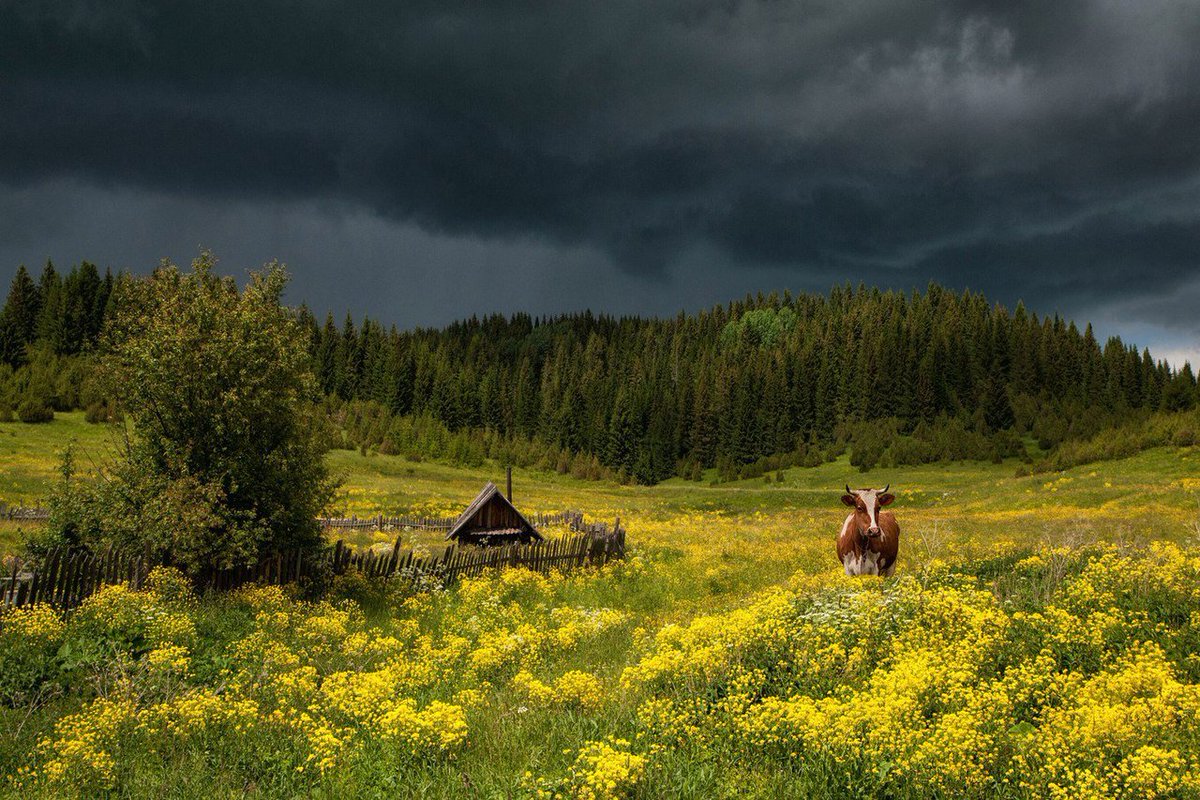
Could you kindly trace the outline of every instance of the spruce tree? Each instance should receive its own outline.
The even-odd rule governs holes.
[[[25,267],[21,264],[12,282],[7,299],[3,309],[0,313],[0,359],[14,367],[24,364],[26,358],[26,349],[35,339],[41,306],[41,296],[39,288],[33,281]]]

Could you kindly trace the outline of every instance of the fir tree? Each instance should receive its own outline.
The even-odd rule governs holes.
[[[11,284],[8,296],[3,309],[0,313],[0,358],[15,368],[26,361],[26,348],[35,340],[39,316],[41,309],[41,295],[38,287],[33,281],[23,264],[18,270]]]

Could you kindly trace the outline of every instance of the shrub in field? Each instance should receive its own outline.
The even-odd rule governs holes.
[[[1126,458],[1149,448],[1169,445],[1184,447],[1193,445],[1196,440],[1195,431],[1200,430],[1200,411],[1192,409],[1174,413],[1161,413],[1145,418],[1136,418],[1092,438],[1062,443],[1045,459],[1035,465],[1038,471],[1064,470],[1074,466],[1107,459]]]
[[[51,407],[43,402],[35,399],[25,399],[20,402],[17,409],[17,415],[20,421],[27,423],[43,423],[52,421],[54,418],[54,413]]]
[[[114,291],[116,309],[102,338],[97,376],[103,396],[120,398],[120,411],[132,422],[119,457],[105,466],[101,482],[58,493],[51,519],[66,539],[151,550],[194,573],[254,562],[266,552],[319,546],[322,540],[315,519],[331,499],[333,486],[323,460],[326,434],[316,412],[317,391],[302,329],[280,300],[287,278],[282,267],[274,264],[253,275],[244,290],[214,273],[215,260],[204,252],[187,274],[166,263],[147,278],[121,281]]]
[[[92,424],[98,424],[121,421],[122,417],[121,411],[115,402],[111,401],[103,401],[97,400],[88,405],[85,411],[85,421]]]

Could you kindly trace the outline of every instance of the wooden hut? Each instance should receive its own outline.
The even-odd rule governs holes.
[[[489,482],[458,518],[450,530],[446,538],[460,543],[487,546],[541,541],[543,538],[529,521],[511,502],[511,481],[508,497],[501,493],[495,483]]]

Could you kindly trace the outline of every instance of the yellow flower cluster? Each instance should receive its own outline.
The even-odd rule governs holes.
[[[190,666],[190,656],[188,648],[180,645],[167,644],[154,649],[148,652],[146,658],[150,666],[164,673],[186,674]]]
[[[129,699],[111,700],[101,697],[81,712],[63,717],[55,725],[53,738],[44,738],[38,742],[38,750],[49,756],[42,767],[41,776],[50,786],[70,782],[80,787],[111,788],[116,780],[117,757],[113,753],[118,751],[121,734],[129,728],[135,719],[136,704]],[[35,772],[30,777],[38,777]]]
[[[604,686],[596,676],[587,672],[576,670],[569,671],[560,676],[551,686],[537,679],[528,670],[522,670],[513,677],[512,685],[530,701],[539,705],[592,711],[601,707],[605,702]]]
[[[1185,789],[1193,795],[1200,790],[1200,758],[1154,744],[1186,741],[1200,733],[1200,686],[1180,683],[1173,666],[1158,645],[1147,643],[1136,646],[1103,671],[1088,679],[1069,680],[1056,705],[1048,706],[1034,735],[1022,741],[1011,771],[1020,786],[1056,797],[1081,797],[1089,789],[1096,796],[1161,797]]]
[[[65,626],[58,614],[48,605],[39,603],[34,605],[18,608],[5,606],[0,606],[0,642],[6,650],[23,644],[33,647],[39,647],[47,643],[56,643],[61,639]]]
[[[190,691],[170,701],[154,704],[138,711],[136,716],[139,732],[145,733],[152,742],[170,742],[177,747],[182,739],[203,736],[206,732],[227,724],[233,733],[240,734],[255,728],[258,723],[258,706],[253,700],[224,697],[204,688]]]
[[[613,738],[604,741],[588,742],[579,752],[569,772],[574,797],[580,800],[611,800],[624,796],[637,785],[645,770],[647,761],[646,757],[629,752],[630,743],[623,739]]]
[[[1082,556],[1084,564],[1040,611],[1020,611],[1003,605],[993,593],[947,571],[888,582],[799,577],[786,590],[768,590],[742,608],[663,627],[621,681],[627,691],[648,693],[637,714],[650,753],[687,743],[718,746],[718,741],[824,770],[833,784],[873,786],[872,791],[944,795],[1005,793],[1053,797],[1157,797],[1200,793],[1200,760],[1192,746],[1200,737],[1200,686],[1183,681],[1179,664],[1158,643],[1178,638],[1181,612],[1188,625],[1200,620],[1200,560],[1175,545],[1159,544],[1140,554],[1095,547]],[[1062,554],[1044,552],[1025,560],[1021,568],[1039,569]]]
[[[37,604],[20,608],[0,605],[0,703],[21,702],[37,691],[55,670],[55,659],[65,631],[65,625],[56,613],[47,605]]]
[[[189,615],[174,603],[162,599],[152,591],[136,591],[125,584],[107,585],[85,599],[72,614],[71,627],[92,637],[97,641],[136,648],[143,645],[189,644],[195,638],[195,627]]]

